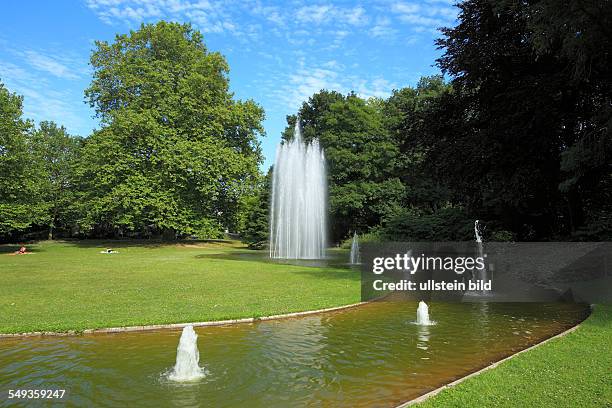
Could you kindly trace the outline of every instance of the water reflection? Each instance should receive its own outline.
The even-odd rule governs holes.
[[[418,328],[418,339],[417,348],[421,349],[422,350],[427,350],[428,348],[428,344],[430,336],[431,330],[430,331],[431,326],[417,326]]]

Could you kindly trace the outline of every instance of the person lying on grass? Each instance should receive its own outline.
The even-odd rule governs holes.
[[[16,251],[9,255],[19,255],[32,254],[32,252],[28,252],[26,247],[25,246],[21,246],[18,251]]]
[[[100,251],[100,253],[107,254],[115,254],[120,252],[114,250],[110,248],[105,249],[107,250]]]

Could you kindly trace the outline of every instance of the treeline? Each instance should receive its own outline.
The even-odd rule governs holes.
[[[608,1],[572,1],[550,0],[523,2],[504,0],[473,0],[461,2],[458,26],[444,29],[437,45],[444,51],[436,65],[451,79],[446,83],[440,75],[421,79],[417,86],[397,90],[387,99],[363,99],[354,94],[343,95],[332,91],[320,91],[303,104],[299,112],[305,138],[318,137],[325,149],[329,167],[331,225],[332,239],[337,242],[349,237],[354,230],[373,239],[412,240],[473,240],[473,221],[479,218],[486,227],[486,240],[611,240],[612,232],[612,3]],[[296,116],[289,116],[284,138],[291,138]]]
[[[93,80],[84,94],[102,122],[102,128],[85,138],[71,137],[63,127],[45,121],[38,126],[23,118],[21,97],[10,92],[0,83],[0,240],[52,237],[105,237],[170,238],[192,236],[204,238],[222,238],[225,230],[237,231],[243,228],[249,197],[253,196],[262,177],[259,170],[262,157],[257,138],[263,133],[263,109],[252,101],[237,101],[229,91],[227,63],[221,55],[207,50],[200,34],[189,25],[162,22],[116,37],[113,43],[97,42],[91,57]]]
[[[325,150],[329,169],[331,240],[339,243],[355,231],[372,239],[413,240],[472,240],[474,219],[482,220],[486,240],[611,240],[612,232],[612,7],[609,1],[558,1],[469,0],[461,3],[457,27],[443,29],[438,44],[443,53],[437,64],[445,76],[423,77],[416,86],[395,90],[388,99],[365,99],[322,89],[302,105],[299,114],[305,138],[318,137]],[[229,91],[227,63],[220,54],[207,51],[200,34],[188,25],[160,22],[117,37],[113,43],[97,42],[91,60],[94,76],[85,96],[102,122],[102,128],[86,138],[70,137],[62,127],[45,121],[37,127],[22,117],[21,98],[0,86],[0,240],[13,240],[28,237],[221,237],[226,230],[237,232],[253,245],[267,241],[270,173],[264,176],[259,169],[262,157],[257,138],[263,134],[263,111],[254,101],[237,101]],[[283,138],[291,138],[296,116],[288,116]]]

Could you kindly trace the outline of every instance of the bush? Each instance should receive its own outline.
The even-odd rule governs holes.
[[[376,227],[366,233],[358,234],[358,240],[360,245],[367,242],[381,242],[382,240],[380,231]],[[353,235],[349,236],[340,243],[340,248],[346,249],[350,249],[352,245]]]
[[[208,219],[201,220],[197,229],[196,235],[198,239],[221,239],[225,238],[225,233],[222,226],[216,220]]]
[[[474,220],[469,217],[462,207],[449,206],[441,209],[433,213],[423,213],[413,209],[402,209],[388,219],[380,229],[381,238],[392,241],[468,241],[474,239]]]
[[[490,241],[499,242],[510,242],[514,241],[514,235],[512,232],[505,230],[498,230],[500,231],[495,231],[491,234],[489,239]]]

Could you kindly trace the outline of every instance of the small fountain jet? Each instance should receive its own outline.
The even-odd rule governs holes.
[[[432,321],[431,322],[429,315],[428,306],[424,301],[420,301],[417,310],[417,314],[416,323],[417,325],[428,326],[433,325],[436,323]]]
[[[199,365],[199,353],[197,345],[197,335],[194,330],[193,326],[190,325],[183,328],[177,349],[177,354],[175,366],[168,376],[168,379],[179,382],[188,381],[194,381],[205,376],[205,372]]]
[[[360,264],[360,251],[359,247],[358,236],[356,232],[355,231],[352,241],[350,256],[350,264],[355,265]]]

